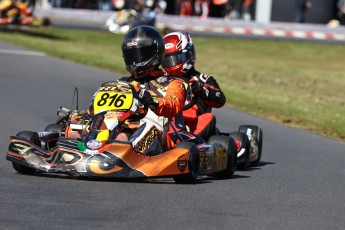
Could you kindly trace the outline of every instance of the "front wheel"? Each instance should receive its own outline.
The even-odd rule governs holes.
[[[22,174],[31,174],[35,172],[37,170],[17,163],[16,162],[12,162],[12,165],[14,169],[18,172]]]
[[[188,167],[189,171],[187,174],[177,175],[173,177],[173,178],[176,183],[187,184],[192,184],[196,183],[197,178],[199,174],[200,162],[200,157],[199,152],[197,147],[194,143],[188,142],[181,142],[176,145],[176,148],[179,148],[188,149],[189,153]]]
[[[227,160],[227,166],[225,170],[220,171],[215,174],[217,177],[224,178],[231,178],[234,174],[236,170],[237,164],[237,153],[236,142],[233,137],[227,136],[221,136],[215,135],[217,136],[211,136],[209,140],[209,144],[216,145],[221,144],[226,150],[228,159]]]
[[[42,146],[41,145],[38,133],[37,132],[27,131],[18,132],[16,136],[21,137],[25,139],[38,146]],[[14,162],[12,162],[12,165],[15,170],[20,173],[25,174],[31,174],[35,172],[36,170],[36,169],[29,167],[25,165]]]

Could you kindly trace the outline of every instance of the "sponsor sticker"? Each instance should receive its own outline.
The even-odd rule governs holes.
[[[160,77],[157,79],[157,83],[162,83],[167,81],[167,78],[165,77]]]
[[[91,140],[87,142],[87,147],[90,149],[96,149],[100,147],[101,147],[102,143],[101,141],[94,139]]]
[[[127,43],[128,48],[129,47],[136,46],[138,44],[137,41],[133,41],[135,40],[132,41]]]
[[[99,154],[101,154],[96,150],[91,150],[87,149],[83,152],[85,153],[93,156]]]
[[[169,49],[174,47],[174,44],[172,43],[166,43],[165,45],[165,49]]]

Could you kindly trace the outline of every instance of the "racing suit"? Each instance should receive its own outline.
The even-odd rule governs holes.
[[[193,96],[194,101],[195,99],[195,104],[191,107],[183,111],[183,117],[186,124],[190,129],[191,132],[202,137],[206,140],[215,133],[216,118],[211,112],[212,108],[220,108],[225,104],[226,100],[224,93],[221,90],[218,84],[213,76],[201,73],[197,71],[193,67],[188,73],[188,81],[192,88]]]
[[[130,77],[124,77],[119,80],[121,81],[125,81],[141,89],[149,90],[155,99],[156,104],[148,110],[148,112],[144,118],[140,120],[139,128],[144,123],[149,124],[146,129],[151,129],[152,126],[157,127],[159,131],[163,132],[163,138],[166,138],[162,142],[166,145],[166,149],[172,149],[175,143],[170,139],[169,134],[172,132],[170,124],[174,126],[177,130],[181,130],[185,128],[182,115],[186,94],[185,87],[186,89],[185,83],[179,79],[167,76],[162,70],[158,69],[150,73],[150,75],[142,79],[138,82]],[[132,138],[131,142],[133,143],[134,148],[140,144],[140,138]],[[137,124],[128,124],[132,129]]]
[[[139,82],[130,77],[124,77],[119,80],[128,82],[139,87],[150,91],[154,93],[157,98],[157,103],[156,108],[152,110],[157,116],[162,116],[166,118],[172,118],[182,112],[184,106],[185,96],[185,89],[184,84],[182,80],[175,78],[169,77],[160,69],[151,72],[149,76],[145,77]]]

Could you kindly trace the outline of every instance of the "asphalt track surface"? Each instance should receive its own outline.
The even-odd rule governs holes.
[[[56,121],[56,108],[62,105],[71,107],[74,87],[79,86],[80,108],[86,108],[88,101],[101,83],[116,78],[117,74],[53,58],[40,53],[23,51],[23,49],[0,42],[0,71],[1,77],[0,104],[1,108],[0,157],[0,229],[202,229],[314,229],[345,229],[344,213],[345,169],[345,143],[340,142],[258,118],[227,107],[215,111],[218,121],[218,127],[223,131],[232,131],[242,124],[256,124],[263,128],[264,136],[264,146],[262,160],[260,164],[245,171],[237,171],[232,179],[201,178],[196,185],[184,185],[176,184],[169,178],[141,182],[117,180],[83,180],[50,174],[20,175],[13,170],[10,162],[5,159],[8,137],[22,130],[42,130],[48,124]]]

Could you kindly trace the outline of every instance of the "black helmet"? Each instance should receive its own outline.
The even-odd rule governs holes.
[[[138,79],[144,77],[150,73],[154,69],[160,65],[164,58],[164,51],[165,51],[163,38],[160,34],[155,28],[148,26],[138,26],[128,31],[124,37],[122,45],[122,50],[124,59],[126,66],[127,71],[129,71],[134,78]]]

